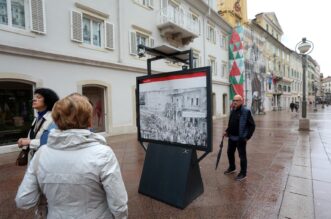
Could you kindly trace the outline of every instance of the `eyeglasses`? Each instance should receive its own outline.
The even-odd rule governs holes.
[[[233,100],[233,102],[237,102],[242,100]]]
[[[33,101],[42,101],[44,98],[41,96],[34,96],[32,100]]]

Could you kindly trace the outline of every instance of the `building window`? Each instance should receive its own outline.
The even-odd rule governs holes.
[[[90,17],[83,15],[83,41],[85,44],[101,47],[101,30],[102,22],[99,20],[94,19]]]
[[[0,81],[0,142],[0,146],[5,145],[12,144],[16,143],[19,138],[23,137],[27,137],[32,122],[34,118],[34,114],[32,106],[33,85],[20,82],[6,81]]]
[[[71,40],[77,42],[96,47],[103,47],[109,49],[114,49],[114,25],[111,23],[105,21],[100,18],[93,17],[80,12],[75,11],[71,11]]]
[[[140,44],[150,47],[154,47],[154,40],[149,34],[140,32],[141,31],[130,31],[129,33],[130,43],[129,41],[129,46],[130,54],[133,55],[137,55],[138,53],[137,45],[138,46]]]
[[[207,40],[210,41],[210,42],[215,44],[216,42],[216,35],[215,31],[216,32],[214,27],[209,24],[206,26],[208,26],[207,29]]]
[[[222,62],[224,63],[222,63],[222,68],[221,77],[224,78],[228,75],[227,72],[228,74],[227,69],[227,63]]]
[[[217,66],[216,59],[214,57],[210,57],[208,61],[209,63],[210,68],[211,66],[211,71],[212,75],[217,76]]]
[[[24,29],[26,25],[25,10],[26,12],[24,0],[0,0],[0,24],[8,25],[14,27]]]
[[[227,37],[225,35],[221,34],[220,37],[220,46],[225,49],[227,49]]]
[[[27,18],[28,16],[27,11],[29,11],[29,15],[31,19],[30,21],[31,23],[30,28],[31,26],[31,31],[44,34],[46,33],[45,11],[44,4],[44,0],[29,0],[31,1],[23,0],[0,0],[0,25],[5,25],[11,27],[22,29],[26,29],[27,25]],[[26,9],[30,6],[30,10]]]
[[[200,28],[200,24],[199,17],[196,15],[192,13],[191,12],[191,16],[192,22],[191,20],[192,24],[190,26],[195,32],[200,34],[201,33]]]
[[[154,8],[154,0],[134,0],[134,2],[135,2],[146,7],[153,8]]]
[[[146,46],[150,45],[146,42],[148,42],[148,38],[150,38],[148,36],[140,33],[137,33],[136,36],[137,45],[141,44]]]
[[[194,52],[193,55],[193,68],[197,68],[201,66],[201,58],[198,52]]]
[[[15,27],[21,28],[25,28],[25,9],[24,0],[0,0],[0,23],[8,25],[9,21],[11,21],[12,26]]]

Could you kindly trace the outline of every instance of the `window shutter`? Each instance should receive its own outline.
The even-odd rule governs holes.
[[[31,14],[31,31],[44,34],[46,33],[45,10],[44,4],[44,0],[30,0]]]
[[[153,10],[154,6],[154,0],[149,0],[148,3],[148,7],[152,8]]]
[[[129,46],[130,54],[133,55],[137,55],[137,46],[136,33],[134,32],[129,32]]]
[[[108,49],[114,49],[114,24],[110,23],[105,22],[107,23],[105,23],[106,29],[105,31],[106,35],[105,40],[106,38],[105,47]]]
[[[79,42],[83,42],[82,25],[82,13],[74,11],[71,11],[71,40],[74,41]]]
[[[155,42],[154,38],[150,37],[149,40],[149,47],[153,48],[154,46],[154,40]]]

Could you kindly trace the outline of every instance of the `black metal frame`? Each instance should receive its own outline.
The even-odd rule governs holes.
[[[162,73],[149,76],[143,76],[137,77],[137,91],[136,100],[137,118],[138,136],[138,140],[142,142],[147,142],[159,144],[165,144],[173,146],[178,146],[190,149],[196,149],[204,151],[208,151],[211,152],[212,150],[212,131],[211,100],[211,88],[211,84],[210,67],[201,67],[203,68],[198,68],[194,69],[178,71],[174,72]],[[156,140],[150,139],[146,139],[142,138],[139,131],[140,129],[140,118],[139,97],[139,93],[140,87],[139,85],[143,80],[148,79],[157,78],[161,78],[174,75],[174,76],[179,75],[183,75],[188,74],[195,73],[198,72],[202,72],[206,73],[206,78],[207,112],[207,145],[203,146],[184,144],[173,142],[167,142]]]
[[[156,61],[162,59],[167,59],[176,62],[180,62],[188,65],[189,67],[189,69],[193,69],[193,53],[192,49],[183,51],[177,52],[170,54],[166,54],[157,50],[146,46],[141,44],[139,44],[138,47],[138,55],[139,57],[144,56],[144,53],[149,52],[147,53],[155,54],[156,56],[152,58],[147,59],[147,72],[150,77],[151,73],[151,63],[152,61]],[[187,60],[181,59],[175,56],[181,55],[185,54],[188,54],[189,56],[189,58]],[[139,50],[143,50],[144,52],[142,55],[141,53],[140,55]]]
[[[140,79],[144,77],[144,78],[152,76],[151,63],[158,60],[165,59],[175,62],[179,62],[188,65],[189,70],[185,70],[176,72],[171,72],[171,73],[188,73],[192,72],[193,66],[193,53],[192,49],[184,51],[177,52],[169,54],[164,53],[153,48],[148,47],[144,45],[140,44],[138,47],[138,53],[139,57],[143,57],[146,53],[156,56],[151,58],[147,59],[147,72],[148,76],[139,77]],[[207,148],[196,147],[192,148],[192,146],[185,145],[181,144],[170,143],[155,141],[147,141],[153,143],[157,143],[166,144],[172,146],[178,146],[194,150],[195,151],[196,149],[206,151],[198,158],[197,163],[198,163],[204,158],[205,158],[208,153],[212,152],[212,133],[211,104],[211,96],[208,94],[211,93],[211,84],[210,71],[209,66],[208,68],[204,68],[198,69],[207,71],[207,112],[207,132],[209,133],[207,139],[208,139]],[[147,148],[144,145],[142,139],[140,138],[139,127],[139,109],[138,105],[139,101],[139,92],[138,79],[137,77],[136,102],[137,120],[138,134],[138,138],[143,149],[147,152]],[[188,58],[184,59],[178,58],[178,56],[188,54]],[[169,74],[170,73],[164,73]]]

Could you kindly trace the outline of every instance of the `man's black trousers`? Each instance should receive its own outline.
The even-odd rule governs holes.
[[[245,175],[246,175],[247,171],[247,165],[246,146],[246,142],[245,140],[241,140],[235,141],[229,139],[228,148],[227,152],[229,163],[229,167],[231,170],[236,169],[235,162],[235,152],[237,148],[238,150],[240,161],[241,171],[239,172]]]

